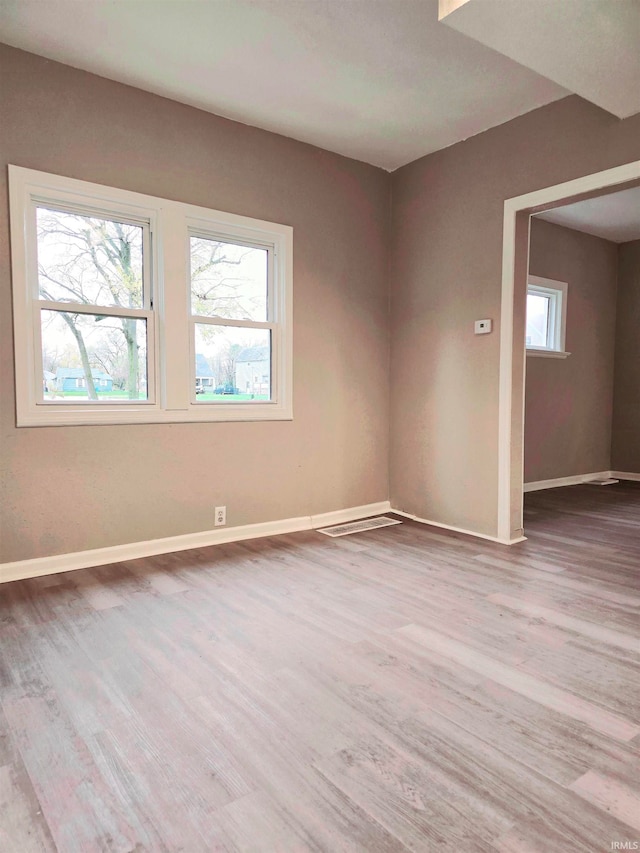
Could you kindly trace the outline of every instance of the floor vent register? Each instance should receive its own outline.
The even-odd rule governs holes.
[[[336,537],[363,532],[379,528],[403,523],[401,521],[385,516],[378,517],[352,522],[319,529],[318,532],[332,537]]]

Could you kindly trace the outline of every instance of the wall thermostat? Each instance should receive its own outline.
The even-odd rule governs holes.
[[[489,334],[492,330],[492,319],[484,319],[482,320],[476,320],[474,327],[475,334]]]

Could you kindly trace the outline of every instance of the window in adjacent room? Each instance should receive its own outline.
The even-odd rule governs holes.
[[[11,166],[9,166],[16,373],[17,421],[19,426],[75,424],[229,420],[291,419],[292,295],[292,229],[287,226]]]
[[[526,315],[526,343],[527,353],[531,355],[545,355],[565,358],[570,353],[565,352],[567,297],[568,287],[567,283],[529,275],[528,281]]]

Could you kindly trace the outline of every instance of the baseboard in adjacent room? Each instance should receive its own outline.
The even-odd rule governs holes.
[[[635,473],[616,471],[609,472],[610,476],[616,478],[620,480],[626,480],[631,481],[640,482],[640,473]]]
[[[567,486],[585,484],[594,481],[607,480],[614,478],[619,480],[640,481],[640,473],[633,473],[609,470],[599,472],[560,478],[532,482],[524,484],[524,492],[527,492],[540,490]]]
[[[528,492],[588,483],[590,481],[607,479],[613,476],[617,476],[622,477],[622,475],[618,475],[609,471],[601,471],[592,473],[552,479],[530,482],[524,484],[524,493]]]
[[[0,564],[0,583],[7,582],[109,564],[212,545],[314,529],[332,524],[352,521],[390,511],[389,500],[320,514],[233,527],[217,528],[210,530],[71,553],[31,559]]]

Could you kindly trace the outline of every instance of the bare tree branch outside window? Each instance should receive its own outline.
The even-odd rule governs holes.
[[[111,220],[43,208],[38,208],[37,224],[39,289],[41,297],[51,301],[108,307],[141,308],[143,304],[143,250],[142,227]],[[99,399],[93,373],[98,368],[113,377],[114,382],[131,400],[141,397],[141,366],[140,361],[139,320],[131,317],[115,317],[96,314],[76,313],[71,309],[67,311],[48,312],[46,340],[55,347],[57,341],[65,339],[60,330],[61,322],[65,324],[74,342],[82,369],[88,398],[94,400]],[[97,325],[102,324],[99,334],[92,334],[89,318]]]

